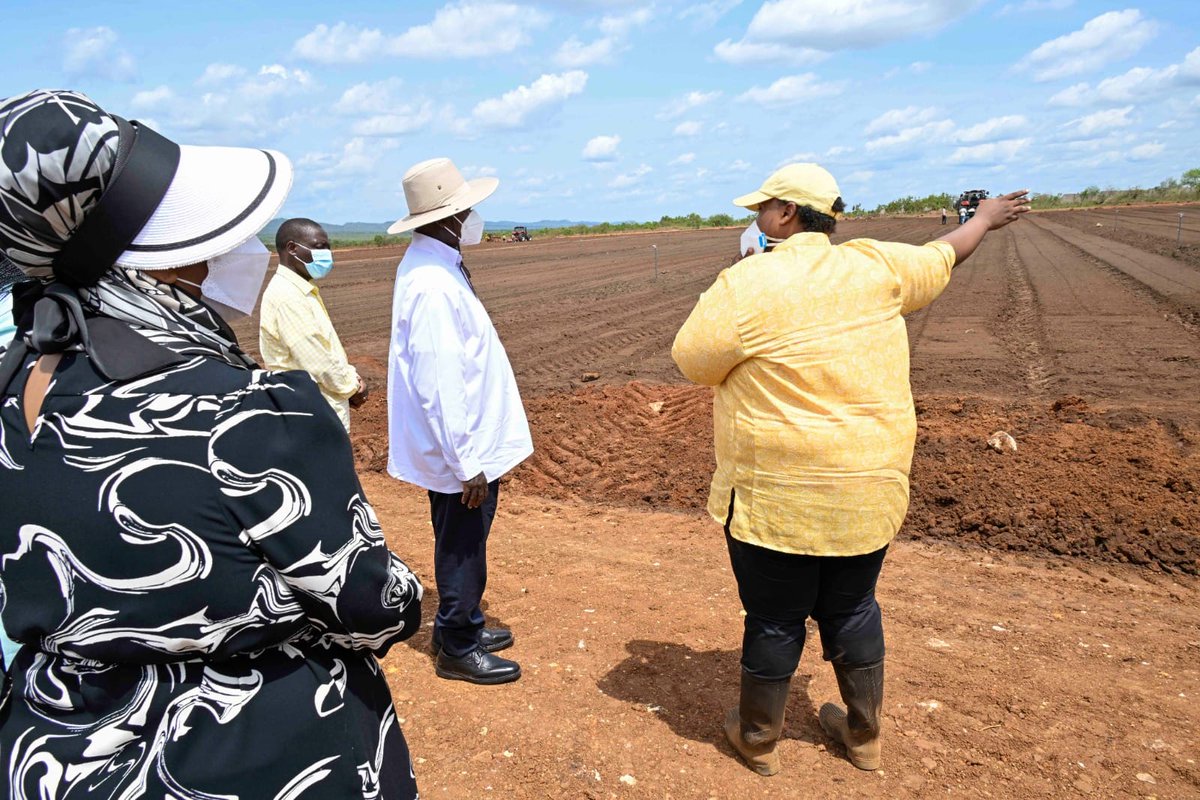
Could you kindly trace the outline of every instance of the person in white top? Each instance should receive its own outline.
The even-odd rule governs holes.
[[[511,631],[485,627],[480,605],[487,580],[486,545],[498,499],[499,478],[533,453],[531,436],[511,365],[494,327],[475,290],[461,256],[461,248],[481,241],[484,220],[472,209],[499,186],[494,177],[465,181],[450,159],[440,158],[416,164],[404,175],[403,186],[410,214],[390,226],[389,234],[414,231],[412,241],[398,267],[394,292],[388,370],[389,449],[388,470],[393,477],[428,489],[435,540],[434,564],[440,602],[432,638],[438,676],[480,684],[506,683],[520,678],[519,663],[493,654],[513,644]]]

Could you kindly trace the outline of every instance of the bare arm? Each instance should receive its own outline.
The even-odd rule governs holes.
[[[938,241],[944,241],[952,245],[956,254],[956,266],[962,264],[976,249],[989,231],[997,230],[1011,223],[1030,210],[1028,203],[1028,190],[1021,190],[1004,195],[981,201],[973,218],[945,236],[939,237]]]

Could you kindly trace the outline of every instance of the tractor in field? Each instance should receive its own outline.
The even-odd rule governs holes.
[[[524,226],[515,226],[512,233],[511,241],[515,242],[530,241],[531,237],[526,227]]]
[[[965,190],[959,197],[955,203],[955,208],[959,217],[959,223],[962,224],[974,216],[980,202],[989,196],[987,191],[982,189]]]

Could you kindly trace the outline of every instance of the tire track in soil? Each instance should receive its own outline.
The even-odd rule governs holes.
[[[711,391],[707,387],[651,385],[635,381],[625,385],[588,388],[572,394],[555,394],[526,400],[535,440],[535,453],[513,473],[512,483],[522,491],[556,499],[570,499],[603,504],[693,509],[702,507],[713,469],[712,442]]]
[[[1090,402],[1133,402],[1157,409],[1192,407],[1196,396],[1200,396],[1200,360],[1196,359],[1196,338],[1177,322],[1164,318],[1152,296],[1127,276],[1098,259],[1090,258],[1052,231],[1036,223],[1009,228],[1030,290],[1038,301],[1037,308],[1044,337],[1035,341],[1045,358],[1057,392],[1083,396]],[[1013,289],[1018,295],[1024,291],[1019,273]]]
[[[1027,389],[1037,397],[1047,394],[1054,375],[1059,371],[1053,359],[1042,319],[1041,307],[1025,263],[1018,251],[1015,237],[1010,230],[1005,237],[1005,266],[1007,302],[998,315],[1002,341],[1021,367],[1021,372]]]
[[[1087,262],[1103,271],[1122,284],[1132,293],[1155,306],[1164,318],[1174,322],[1193,335],[1200,336],[1200,303],[1180,302],[1112,263],[1084,250],[1064,237],[1061,233],[1044,225],[1035,223],[1039,229],[1056,238],[1066,247],[1071,249],[1078,259]],[[1155,275],[1165,282],[1176,283],[1170,275]]]

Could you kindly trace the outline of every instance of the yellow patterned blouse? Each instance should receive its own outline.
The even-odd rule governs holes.
[[[771,253],[752,256],[723,271],[703,295],[675,339],[671,354],[685,376],[696,383],[715,386],[714,427],[717,468],[711,486],[707,510],[739,540],[778,551],[810,555],[847,556],[870,553],[890,543],[906,516],[916,423],[909,381],[909,352],[903,315],[929,304],[946,287],[956,258],[952,245],[939,241],[922,246],[858,239],[834,247],[825,234],[799,233],[777,246]]]

